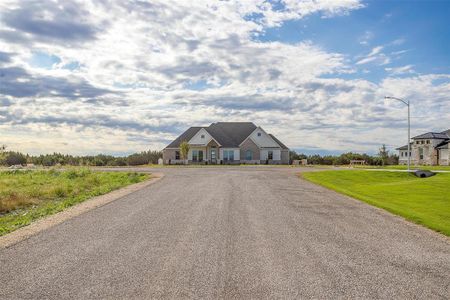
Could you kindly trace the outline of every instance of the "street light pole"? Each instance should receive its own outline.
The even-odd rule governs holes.
[[[410,172],[411,155],[410,140],[410,103],[408,100],[404,100],[399,98],[387,96],[385,96],[385,99],[391,99],[399,101],[407,105],[408,115],[408,144],[407,142],[408,150],[408,154],[407,152],[408,160],[408,172]]]

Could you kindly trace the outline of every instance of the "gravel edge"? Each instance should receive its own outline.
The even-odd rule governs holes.
[[[65,210],[38,220],[26,226],[20,228],[10,233],[0,237],[0,249],[7,248],[53,226],[57,225],[77,216],[121,198],[131,193],[135,192],[156,182],[163,178],[165,174],[156,173],[152,173],[150,179],[145,181],[127,186],[103,195],[97,196],[80,203]]]

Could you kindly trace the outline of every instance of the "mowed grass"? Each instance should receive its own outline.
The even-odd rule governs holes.
[[[418,178],[411,174],[400,172],[366,171],[362,170],[345,170],[341,171],[332,171],[312,172],[302,173],[302,177],[312,182],[363,201],[372,205],[382,208],[416,223],[420,224],[449,236],[450,236],[450,173],[440,173],[432,177],[426,178]]]
[[[354,168],[376,169],[388,169],[403,170],[407,170],[407,166],[405,165],[398,165],[378,166],[363,166],[357,165],[359,166],[354,166]],[[435,170],[450,171],[450,166],[419,166],[411,165],[411,170]]]
[[[95,172],[88,169],[72,169],[64,171],[52,170],[47,171],[43,170],[39,171],[6,171],[0,172],[0,236],[8,233],[28,224],[37,219],[63,210],[68,207],[81,202],[89,198],[107,193],[111,191],[127,185],[140,182],[149,178],[149,175],[135,173],[115,172]]]

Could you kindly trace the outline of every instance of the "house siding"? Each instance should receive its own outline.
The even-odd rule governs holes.
[[[240,161],[240,149],[238,148],[221,148],[219,149],[220,161],[222,161],[222,163],[224,163],[226,162],[222,159],[224,158],[223,151],[226,150],[233,150],[234,152],[234,160],[232,161],[228,161],[225,163],[239,163]]]
[[[240,154],[241,162],[248,163],[259,163],[260,159],[260,150],[258,146],[254,143],[252,139],[248,139],[242,144],[241,145],[240,150]],[[248,151],[248,150],[252,151],[253,155],[252,160],[247,162],[246,157],[246,151]]]
[[[165,164],[169,164],[169,161],[174,161],[175,159],[175,151],[178,151],[175,149],[164,149],[163,152],[163,163]]]
[[[450,165],[450,156],[449,158],[450,150],[448,149],[440,149],[439,152],[439,165]]]
[[[289,164],[289,151],[288,149],[285,149],[281,150],[281,164]]]

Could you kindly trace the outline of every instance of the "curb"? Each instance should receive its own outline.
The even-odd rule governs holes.
[[[45,217],[5,235],[0,237],[0,250],[11,246],[29,238],[49,228],[62,223],[77,216],[89,211],[107,204],[155,183],[164,177],[164,174],[156,173],[152,173],[153,178],[146,181],[130,185],[120,189],[110,192],[106,194],[94,197],[87,200],[58,213]]]

